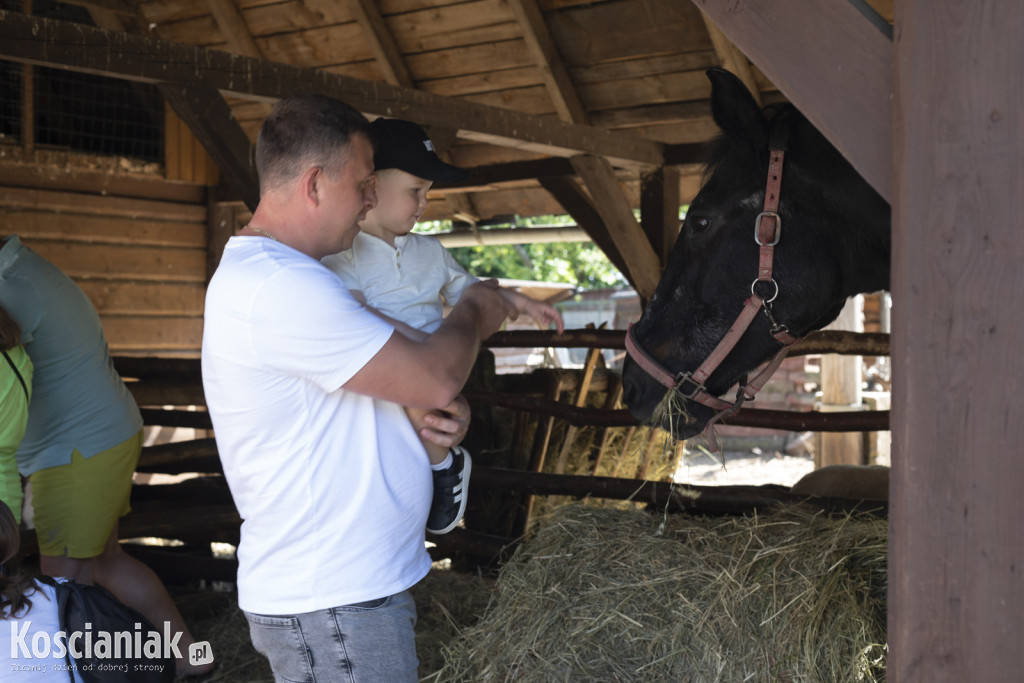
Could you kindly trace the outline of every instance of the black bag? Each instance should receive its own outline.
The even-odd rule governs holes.
[[[164,633],[160,632],[141,614],[124,604],[102,587],[79,584],[71,581],[56,583],[57,605],[61,629],[64,633],[67,652],[65,656],[70,680],[74,681],[72,666],[87,683],[98,682],[151,683],[172,683],[175,677],[176,660],[169,643],[164,643]],[[72,659],[71,649],[82,655]]]

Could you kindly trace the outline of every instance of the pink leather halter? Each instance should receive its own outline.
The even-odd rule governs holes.
[[[800,340],[774,318],[771,305],[780,290],[773,276],[774,249],[781,236],[782,224],[778,209],[785,149],[772,146],[763,211],[756,216],[754,238],[760,249],[758,276],[751,286],[751,295],[745,302],[736,320],[715,348],[695,371],[672,374],[637,343],[630,323],[625,340],[626,352],[645,372],[661,384],[686,399],[692,400],[719,411],[706,425],[705,433],[712,451],[718,450],[712,424],[736,412],[744,402],[752,399],[779,366],[793,344]],[[742,380],[735,401],[731,403],[708,393],[705,383],[733,349],[751,324],[759,310],[763,310],[771,323],[770,334],[784,346],[750,381]],[[765,298],[757,293],[760,283],[771,284],[771,294]]]

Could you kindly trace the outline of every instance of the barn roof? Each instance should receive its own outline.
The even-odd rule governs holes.
[[[72,0],[68,4],[84,9],[76,24],[6,12],[0,13],[0,58],[84,71],[158,84],[161,93],[211,154],[223,176],[250,208],[258,198],[248,148],[274,100],[299,91],[319,91],[342,98],[371,117],[394,116],[420,121],[452,162],[475,171],[465,184],[437,188],[426,219],[452,218],[477,223],[518,216],[570,213],[644,294],[650,292],[678,227],[674,208],[696,194],[702,144],[717,132],[710,115],[707,67],[724,66],[741,76],[764,104],[785,99],[777,86],[739,51],[693,1],[665,0]],[[892,0],[853,0],[863,14],[884,27],[892,20]],[[633,217],[642,208],[642,222]]]

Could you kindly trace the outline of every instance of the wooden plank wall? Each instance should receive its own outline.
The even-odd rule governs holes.
[[[198,357],[201,343],[203,305],[207,278],[207,219],[206,188],[200,184],[166,181],[156,176],[118,174],[116,170],[89,170],[89,159],[65,155],[66,165],[0,162],[0,234],[18,234],[22,241],[69,274],[91,298],[101,316],[112,353],[119,355],[153,355]]]
[[[180,180],[198,183],[214,187],[219,181],[219,169],[185,123],[173,110],[169,104],[165,103],[165,178],[169,180]]]

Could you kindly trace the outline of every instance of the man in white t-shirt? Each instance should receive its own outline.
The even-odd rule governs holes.
[[[229,240],[207,293],[202,358],[204,387],[224,471],[243,522],[239,550],[238,600],[248,619],[254,647],[269,659],[276,678],[290,680],[415,681],[417,664],[414,642],[415,607],[407,590],[430,569],[423,534],[433,488],[427,457],[401,406],[408,405],[441,411],[430,419],[432,441],[447,448],[460,443],[468,426],[468,407],[458,395],[474,361],[481,339],[496,331],[506,317],[516,315],[490,282],[471,286],[439,329],[424,339],[412,340],[355,301],[342,282],[318,261],[351,246],[360,219],[375,205],[372,145],[368,121],[354,109],[328,97],[309,95],[282,99],[264,122],[255,149],[262,198],[248,226]]]

